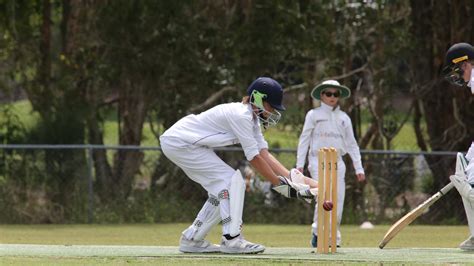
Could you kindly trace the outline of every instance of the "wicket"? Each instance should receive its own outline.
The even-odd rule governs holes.
[[[334,148],[323,148],[318,151],[318,195],[317,204],[318,218],[317,222],[318,228],[317,227],[318,234],[317,253],[321,254],[325,254],[329,253],[329,245],[331,248],[331,253],[335,253],[337,248],[336,242],[337,228],[337,150]],[[331,211],[325,211],[323,208],[324,201],[330,201],[333,203],[333,207]],[[329,243],[329,235],[331,231],[331,243]]]

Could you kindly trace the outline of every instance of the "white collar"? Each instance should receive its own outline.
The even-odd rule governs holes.
[[[251,103],[247,103],[247,107],[249,111],[252,115],[252,119],[253,123],[259,127],[260,127],[260,119],[258,118],[256,113],[254,112],[253,107]]]
[[[469,83],[466,85],[471,88],[471,93],[474,94],[474,69],[472,69]]]
[[[339,105],[334,109],[335,108],[327,104],[325,104],[325,103],[321,101],[321,108],[326,111],[330,111],[329,112],[335,111],[340,109],[340,106]]]
[[[252,115],[252,120],[257,120],[257,121],[260,119],[257,119],[255,112],[254,113],[252,105],[251,103],[247,103],[247,108],[250,112]]]

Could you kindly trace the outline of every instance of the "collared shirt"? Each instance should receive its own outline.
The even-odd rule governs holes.
[[[163,133],[162,137],[173,137],[181,140],[188,144],[208,147],[210,148],[227,146],[240,143],[244,151],[247,160],[252,160],[263,149],[268,149],[268,144],[265,140],[262,133],[259,121],[254,115],[251,104],[233,103],[221,104],[197,115],[191,114],[181,119]]]
[[[310,110],[306,115],[302,133],[299,140],[297,155],[297,168],[304,167],[305,162],[308,151],[311,158],[315,158],[319,149],[326,147],[333,147],[337,149],[339,157],[349,153],[353,163],[356,174],[365,173],[362,165],[360,151],[357,143],[355,139],[350,118],[345,112],[341,111],[339,107],[334,108],[322,102],[320,107]]]

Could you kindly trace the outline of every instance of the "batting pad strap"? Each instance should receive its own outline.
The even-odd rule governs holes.
[[[224,225],[230,223],[232,219],[230,216],[222,220],[222,224]]]
[[[201,227],[203,224],[203,222],[197,219],[196,219],[194,223],[195,226],[197,227]]]
[[[217,198],[213,197],[209,197],[207,201],[214,206],[218,206],[219,204],[219,200]]]

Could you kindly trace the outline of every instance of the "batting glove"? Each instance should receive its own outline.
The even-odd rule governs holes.
[[[304,199],[306,202],[311,203],[311,201],[315,196],[317,193],[317,189],[310,189],[308,185],[301,184],[297,184],[292,182],[286,178],[281,176],[279,176],[280,180],[280,185],[276,186],[273,187],[273,190],[287,198],[295,198]]]

